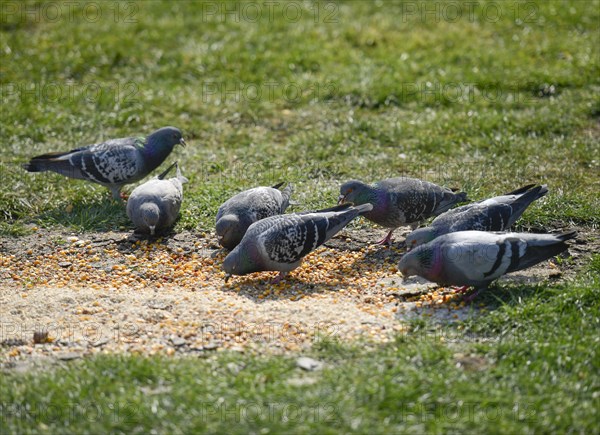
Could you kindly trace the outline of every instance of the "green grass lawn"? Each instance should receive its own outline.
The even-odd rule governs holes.
[[[555,229],[575,226],[585,232],[596,231],[600,222],[600,1],[470,2],[293,2],[289,4],[193,2],[56,3],[0,2],[1,206],[0,235],[18,238],[34,225],[60,230],[132,230],[122,207],[110,201],[107,189],[53,174],[28,174],[19,167],[35,154],[69,149],[111,138],[146,134],[165,124],[180,128],[190,146],[173,152],[189,182],[176,230],[211,231],[218,206],[232,193],[257,185],[292,181],[301,208],[328,206],[336,201],[339,183],[355,177],[368,181],[399,175],[415,176],[466,190],[473,199],[508,191],[532,182],[547,183],[551,193],[526,211],[517,229]],[[211,432],[253,433],[424,432],[596,432],[600,385],[598,349],[600,258],[596,255],[570,279],[559,285],[518,286],[483,297],[490,313],[451,327],[418,321],[392,344],[378,346],[323,341],[311,353],[328,365],[320,372],[302,373],[290,357],[220,354],[205,359],[111,356],[76,362],[67,367],[23,375],[7,372],[0,377],[2,432],[96,432],[174,433],[199,429]],[[441,340],[438,328],[450,334],[454,340]]]

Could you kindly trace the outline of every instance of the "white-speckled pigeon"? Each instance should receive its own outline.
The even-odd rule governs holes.
[[[410,249],[432,240],[444,234],[460,231],[476,230],[481,231],[503,231],[509,229],[519,218],[531,203],[547,194],[548,190],[546,185],[540,185],[531,184],[506,194],[465,205],[449,210],[435,218],[429,226],[415,230],[406,237],[406,245]]]
[[[244,191],[235,195],[220,206],[216,219],[216,231],[219,243],[224,247],[230,250],[234,249],[241,241],[249,226],[255,222],[268,217],[282,214],[288,208],[293,187],[290,183],[282,190],[278,189],[285,183],[280,183],[272,187],[258,187]]]
[[[160,175],[135,188],[132,192],[127,202],[126,213],[135,226],[137,231],[154,235],[156,231],[160,231],[169,227],[174,223],[177,218],[183,198],[183,188],[182,184],[189,181],[181,173],[177,163],[176,162]],[[176,177],[165,180],[164,178],[173,167],[177,168]]]
[[[31,159],[29,163],[22,166],[29,172],[53,171],[71,178],[87,180],[100,184],[109,188],[114,198],[119,199],[120,190],[123,185],[135,182],[143,178],[159,166],[171,152],[176,144],[186,145],[181,133],[176,127],[164,127],[150,134],[147,138],[139,137],[134,137],[110,140],[105,142],[79,148],[66,152],[55,152],[37,156]]]
[[[527,268],[559,254],[569,248],[565,242],[576,237],[575,231],[556,234],[506,233],[475,231],[462,231],[443,235],[406,253],[399,262],[399,269],[404,277],[418,275],[428,280],[442,285],[473,286],[479,289],[484,289],[494,280],[505,274]]]
[[[242,275],[262,271],[280,271],[276,281],[280,280],[290,271],[300,266],[303,258],[331,238],[362,212],[366,212],[373,207],[369,204],[353,207],[349,203],[332,208],[318,211],[274,216],[258,221],[249,227],[241,242],[224,260],[223,267],[228,275]]]
[[[373,210],[363,214],[367,219],[384,227],[391,229],[385,238],[378,242],[378,244],[391,243],[393,231],[400,226],[409,225],[414,229],[418,223],[430,217],[438,215],[446,211],[458,203],[468,201],[467,194],[463,192],[455,193],[451,190],[423,180],[405,177],[396,177],[380,181],[371,186],[356,180],[346,182],[340,188],[339,203],[349,202],[358,205],[368,203],[373,204]]]

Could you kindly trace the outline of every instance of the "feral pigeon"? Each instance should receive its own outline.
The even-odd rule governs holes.
[[[255,222],[268,217],[282,214],[288,208],[293,187],[289,183],[284,189],[278,190],[285,183],[280,183],[272,187],[258,187],[241,192],[231,198],[221,205],[218,211],[216,219],[216,231],[218,239],[220,245],[230,250],[239,244],[249,226]]]
[[[127,202],[126,212],[138,231],[155,235],[155,232],[170,227],[175,221],[178,215],[183,197],[183,188],[182,184],[188,181],[181,173],[177,163],[176,162],[160,175],[135,188],[132,192]],[[173,167],[177,168],[176,177],[166,180],[164,179],[168,173]]]
[[[154,132],[147,137],[132,137],[112,140],[71,150],[67,152],[55,152],[37,156],[31,159],[29,163],[22,166],[29,172],[53,171],[71,178],[87,180],[103,185],[110,189],[114,199],[119,199],[120,190],[123,185],[135,182],[143,178],[159,166],[171,152],[176,144],[186,145],[181,133],[176,127],[164,127]]]
[[[249,227],[241,242],[224,260],[223,267],[228,276],[233,275],[242,275],[262,271],[279,271],[280,275],[275,279],[279,282],[288,272],[300,266],[303,258],[331,238],[362,212],[366,212],[373,207],[369,204],[353,207],[349,203],[332,208],[318,211],[274,216],[258,221]]]
[[[358,205],[368,203],[373,204],[373,210],[363,214],[367,219],[384,227],[391,229],[385,238],[376,243],[380,244],[391,243],[393,231],[400,226],[409,225],[414,229],[418,223],[430,217],[439,215],[458,203],[468,201],[467,194],[463,192],[455,193],[451,190],[423,180],[404,177],[396,177],[380,181],[371,186],[356,180],[346,182],[340,188],[339,203],[349,202]]]
[[[429,226],[415,230],[406,237],[406,245],[410,249],[432,240],[444,234],[460,231],[476,230],[481,231],[503,231],[509,229],[519,218],[531,203],[547,194],[548,190],[546,185],[538,186],[531,184],[504,195],[491,198],[462,206],[449,210],[435,218]]]
[[[505,274],[527,268],[559,254],[568,249],[567,241],[577,236],[575,231],[556,234],[506,233],[475,231],[463,231],[443,235],[406,253],[399,262],[399,269],[404,277],[418,275],[428,280],[442,285],[473,286],[479,289],[484,289],[494,280]]]

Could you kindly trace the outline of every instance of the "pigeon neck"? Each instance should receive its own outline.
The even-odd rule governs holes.
[[[168,156],[174,147],[160,142],[156,139],[154,137],[150,136],[145,147],[144,146],[143,152],[148,170],[153,170],[159,166]]]
[[[374,203],[377,199],[377,191],[373,187],[368,185],[365,185],[355,190],[354,197],[352,201],[356,204]]]
[[[417,255],[420,264],[427,276],[424,275],[425,278],[433,281],[439,278],[442,268],[442,264],[439,247],[436,246],[428,247],[423,246],[418,252]]]
[[[365,202],[369,202],[373,205],[373,209],[370,213],[379,213],[383,210],[387,210],[389,200],[388,196],[385,191],[378,189],[374,187],[368,186],[365,192]]]
[[[432,266],[431,270],[434,277],[439,277],[441,273],[442,269],[442,260],[441,251],[439,246],[435,246],[432,250],[432,262],[431,266]]]

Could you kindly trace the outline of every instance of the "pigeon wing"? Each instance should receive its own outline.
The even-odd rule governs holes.
[[[129,181],[134,181],[144,173],[144,162],[141,151],[144,142],[138,138],[125,138],[112,140],[91,146],[85,149],[68,155],[68,160],[72,168],[76,168],[83,176],[83,178],[103,184],[116,184]]]

